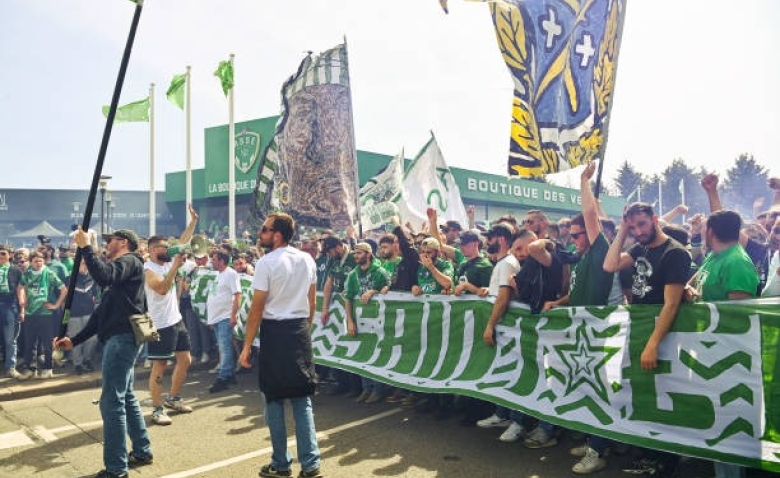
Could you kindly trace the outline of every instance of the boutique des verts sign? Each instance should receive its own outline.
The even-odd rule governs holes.
[[[257,168],[264,148],[268,140],[272,136],[275,123],[274,118],[264,118],[235,124],[235,151],[233,161],[235,169],[235,186],[236,194],[248,194],[252,192],[256,185]],[[205,129],[205,175],[206,197],[223,197],[228,195],[229,190],[228,149],[228,125],[223,125]]]

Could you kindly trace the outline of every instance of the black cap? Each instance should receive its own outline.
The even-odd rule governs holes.
[[[322,240],[322,249],[323,253],[326,253],[340,245],[342,245],[342,241],[338,237],[330,236]]]
[[[104,241],[109,241],[113,237],[121,239],[127,240],[130,246],[129,249],[134,252],[138,247],[139,240],[137,235],[133,231],[125,229],[120,229],[111,233],[103,234],[102,236]]]
[[[514,234],[514,230],[510,225],[503,223],[499,223],[494,225],[486,232],[485,236],[489,239],[495,236],[507,238],[506,239],[510,241]]]
[[[440,229],[450,231],[448,230],[452,230],[463,231],[463,228],[458,220],[448,220],[444,225],[440,226]]]

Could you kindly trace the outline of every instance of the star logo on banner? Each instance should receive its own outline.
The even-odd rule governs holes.
[[[590,386],[603,401],[608,403],[607,388],[600,375],[600,371],[611,357],[616,354],[619,348],[593,345],[584,321],[576,329],[574,343],[556,345],[554,348],[568,369],[565,395],[569,394],[580,386]]]

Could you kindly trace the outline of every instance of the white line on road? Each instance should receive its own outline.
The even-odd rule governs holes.
[[[0,450],[9,448],[24,447],[22,446],[34,445],[35,443],[27,434],[24,430],[17,430],[17,431],[0,434]]]
[[[268,447],[259,450],[216,462],[196,468],[179,472],[161,477],[164,478],[185,478],[211,471],[257,457],[272,453],[272,448]],[[337,433],[364,425],[393,415],[404,411],[400,408],[391,410],[359,420],[355,421],[321,432],[316,433],[319,439],[327,438],[331,434]],[[295,439],[289,439],[287,446],[291,447],[295,445]]]

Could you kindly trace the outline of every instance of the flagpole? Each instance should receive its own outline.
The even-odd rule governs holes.
[[[185,211],[184,216],[186,224],[189,213],[189,205],[193,203],[192,182],[191,145],[191,66],[186,66],[185,97],[185,160],[186,164],[185,183]]]
[[[662,182],[659,176],[658,185],[658,216],[664,215],[663,214],[663,210],[662,191]]]
[[[679,188],[681,195],[681,204],[686,206],[685,187],[684,178],[680,180]],[[686,216],[687,216],[684,212],[682,215],[682,224],[684,225],[686,222]]]
[[[235,218],[236,214],[235,195],[235,135],[234,112],[234,98],[235,82],[231,87],[228,96],[229,118],[229,129],[228,133],[229,137],[228,168],[228,183],[229,181],[228,193],[229,239],[231,242],[235,241],[236,235],[236,223]],[[234,64],[234,54],[229,54],[229,61],[234,75],[235,75]]]
[[[114,121],[131,53],[143,6],[143,0],[135,0],[136,6],[125,48],[122,58],[105,125],[103,135],[84,213],[82,227],[83,231],[89,231],[90,221],[95,201]],[[75,290],[75,285],[78,279],[81,256],[80,250],[77,249],[74,261],[74,266],[69,279],[66,298],[60,327],[57,338],[64,337],[67,333],[67,329],[70,317],[70,312]]]
[[[355,201],[358,229],[358,237],[363,238],[363,227],[361,215],[361,209],[359,197],[360,182],[357,155],[357,148],[355,138],[353,102],[352,100],[351,83],[351,77],[350,79],[349,90],[350,115],[353,151],[354,156],[355,178]],[[349,78],[349,69],[348,52],[346,35],[344,35],[344,49],[348,76]]]
[[[150,177],[149,214],[149,237],[156,235],[156,203],[155,180],[155,100],[154,96],[155,88],[155,84],[151,83],[149,88],[150,108],[150,169],[149,173]]]

